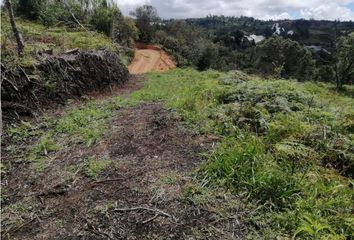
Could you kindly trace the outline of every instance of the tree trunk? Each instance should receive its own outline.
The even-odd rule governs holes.
[[[21,56],[23,55],[24,45],[23,41],[22,40],[21,36],[17,28],[13,12],[11,0],[6,0],[5,3],[7,7],[9,15],[10,21],[15,38],[16,38],[18,50],[18,54]]]

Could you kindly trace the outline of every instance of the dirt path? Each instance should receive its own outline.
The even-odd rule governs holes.
[[[244,209],[234,196],[222,193],[218,196],[216,192],[202,190],[192,179],[193,173],[203,160],[199,154],[206,151],[214,144],[215,139],[204,136],[191,136],[184,128],[177,114],[171,110],[167,110],[157,103],[144,103],[137,106],[114,110],[106,133],[99,142],[92,146],[74,142],[55,152],[46,154],[47,164],[45,170],[39,173],[32,170],[31,163],[19,150],[14,157],[13,149],[23,149],[32,142],[16,144],[4,147],[4,164],[9,167],[2,180],[6,196],[2,203],[2,239],[142,239],[243,239],[245,224],[240,218]],[[128,94],[142,86],[143,77],[137,75],[123,86],[109,93],[92,97],[99,100],[112,97],[112,93],[117,94]],[[94,178],[87,174],[87,169],[90,159],[109,160],[109,165]],[[135,67],[140,71],[149,71],[160,56],[153,50],[148,67],[140,63]],[[65,111],[55,114],[59,118]]]
[[[141,74],[146,73],[152,71],[162,72],[176,67],[176,65],[173,61],[170,56],[167,55],[165,51],[158,47],[153,45],[137,44],[137,47],[135,51],[135,55],[133,61],[129,67],[129,72],[132,74]]]
[[[14,165],[10,172],[3,179],[6,183],[6,193],[11,193],[6,199],[3,212],[3,239],[151,239],[195,239],[197,235],[208,236],[208,239],[240,239],[243,233],[244,224],[238,217],[242,208],[232,202],[233,196],[214,196],[212,192],[203,193],[191,178],[191,174],[202,161],[199,153],[206,151],[214,140],[207,137],[192,137],[183,128],[177,115],[156,103],[147,103],[117,111],[112,119],[106,135],[96,145],[89,147],[82,144],[72,144],[53,154],[48,155],[48,165],[43,173],[33,173],[29,161]],[[95,178],[88,177],[86,168],[89,159],[109,159],[110,165]],[[226,218],[218,212],[228,210]],[[5,152],[5,158],[10,157]],[[20,158],[12,160],[19,162]]]

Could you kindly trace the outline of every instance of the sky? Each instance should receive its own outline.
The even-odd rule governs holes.
[[[176,18],[204,17],[210,14],[214,15],[237,16],[248,16],[264,20],[273,19],[299,19],[299,18],[323,20],[323,19],[330,20],[338,19],[343,21],[346,20],[354,20],[354,0],[116,0],[122,11],[126,15],[138,6],[145,4],[152,5],[157,8],[159,16],[165,19]]]

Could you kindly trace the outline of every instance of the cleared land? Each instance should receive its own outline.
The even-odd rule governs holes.
[[[153,71],[158,72],[162,72],[176,67],[176,65],[173,61],[170,56],[167,55],[165,51],[164,51],[158,47],[151,45],[137,44],[137,46],[133,62],[129,65],[129,70],[131,74],[141,74]]]

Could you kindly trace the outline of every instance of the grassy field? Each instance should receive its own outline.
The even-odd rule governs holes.
[[[32,146],[28,146],[28,154],[33,161],[32,167],[36,173],[45,170],[46,162],[43,153],[51,152],[78,142],[83,143],[89,146],[98,141],[107,129],[113,111],[125,107],[136,105],[142,102],[161,102],[168,108],[176,110],[193,134],[211,134],[220,138],[217,146],[205,156],[207,160],[198,169],[196,184],[198,190],[186,191],[186,198],[197,198],[196,202],[211,201],[209,197],[214,190],[229,192],[241,199],[250,210],[251,216],[247,219],[250,239],[347,239],[354,234],[353,202],[354,142],[354,98],[335,92],[332,85],[298,82],[289,80],[263,79],[238,72],[222,73],[214,71],[199,72],[191,69],[177,69],[166,73],[150,73],[143,89],[137,91],[127,96],[114,97],[106,101],[92,102],[82,107],[69,110],[59,119],[49,119],[46,124],[51,130],[43,132],[34,130],[30,124],[24,123],[19,127],[7,129],[7,134],[14,140],[22,141],[26,138],[36,136],[38,140]],[[87,175],[93,176],[102,171],[109,162],[99,162],[92,158],[88,164]]]

